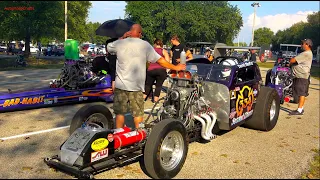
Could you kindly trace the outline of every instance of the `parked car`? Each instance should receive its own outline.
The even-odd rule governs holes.
[[[37,48],[34,46],[30,44],[30,53],[37,53],[38,52],[38,48]],[[25,44],[22,49],[23,53],[25,50]]]
[[[106,53],[106,49],[105,45],[102,45],[98,47],[98,51],[96,52],[100,52],[96,54],[101,54],[105,55]]]
[[[83,44],[81,47],[82,50],[88,53],[91,52],[92,53],[93,52],[97,52],[98,51],[98,47],[94,44]]]
[[[55,53],[56,56],[60,56],[64,55],[64,46],[57,46],[57,51]]]
[[[5,52],[7,49],[7,45],[4,43],[0,43],[0,52]]]
[[[44,49],[43,50],[43,55],[45,56],[49,56],[54,55],[53,50],[55,45],[46,45],[48,46]]]

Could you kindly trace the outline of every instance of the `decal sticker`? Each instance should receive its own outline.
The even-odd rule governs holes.
[[[96,139],[91,145],[92,150],[97,151],[99,151],[107,147],[109,143],[109,141],[107,139],[103,138],[98,138],[100,139]]]
[[[41,96],[37,97],[31,97],[21,98],[9,99],[5,100],[2,106],[5,107],[13,106],[21,104],[23,105],[32,104],[38,104],[43,102],[45,96]]]
[[[231,119],[235,117],[236,113],[236,111],[232,111],[230,114],[229,119]]]
[[[108,148],[95,152],[92,152],[91,155],[91,163],[107,157],[108,157]]]
[[[83,101],[85,99],[83,97],[79,97],[79,101]]]
[[[240,91],[240,87],[235,87],[235,91]]]
[[[107,138],[109,142],[112,142],[114,139],[113,134],[108,134]]]
[[[53,101],[52,100],[44,99],[44,104],[53,104]]]
[[[247,62],[237,65],[240,69],[241,68],[253,65],[253,63],[254,62],[251,61]]]
[[[83,91],[82,94],[84,96],[104,96],[108,94],[112,94],[112,88],[107,88],[109,89],[97,90],[91,90]]]
[[[58,96],[54,96],[54,103],[57,103],[58,101]]]
[[[230,98],[231,100],[236,99],[236,92],[234,91],[230,91]]]
[[[251,111],[253,103],[254,99],[255,100],[253,92],[253,89],[248,86],[244,86],[240,91],[238,95],[236,103],[236,107],[237,117],[239,117],[244,114],[244,109],[246,109],[245,113]]]
[[[231,126],[232,126],[244,120],[253,114],[253,110],[252,110],[248,112],[245,112],[243,115],[236,118],[233,118],[232,121]]]

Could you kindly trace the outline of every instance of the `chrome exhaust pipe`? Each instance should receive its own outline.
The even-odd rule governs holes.
[[[205,132],[208,138],[209,137],[211,140],[213,135],[212,132],[211,134],[210,127],[212,123],[211,117],[209,115],[205,114],[201,114],[201,117],[204,118],[207,122]]]
[[[198,122],[199,120],[202,126],[201,129],[201,137],[204,139],[209,141],[210,139],[211,138],[207,136],[206,131],[206,122],[200,117],[196,115],[194,115],[194,119],[198,120]]]
[[[211,112],[208,114],[212,117],[212,121],[211,125],[209,129],[210,129],[210,133],[212,134],[213,138],[216,138],[216,135],[212,133],[212,131],[214,127],[215,123],[216,125],[217,119],[217,114],[215,112]]]

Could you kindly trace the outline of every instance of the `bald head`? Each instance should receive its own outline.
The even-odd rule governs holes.
[[[133,25],[132,26],[130,30],[131,32],[131,37],[141,38],[142,34],[142,28],[140,24],[135,24]]]

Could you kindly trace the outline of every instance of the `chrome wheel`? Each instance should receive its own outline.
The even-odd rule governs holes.
[[[277,101],[273,100],[271,105],[270,112],[270,120],[271,122],[274,118],[276,113],[276,102]]]
[[[167,135],[164,139],[161,146],[160,151],[160,163],[164,170],[165,169],[166,171],[170,171],[177,167],[180,162],[182,159],[184,151],[184,142],[183,137],[180,132],[176,131],[173,131],[167,134]]]
[[[86,122],[87,124],[91,124],[91,127],[94,123],[94,125],[98,125],[99,127],[109,129],[108,124],[104,124],[103,122],[107,122],[107,119],[103,114],[99,113],[95,113],[91,115],[86,119],[85,123]]]

